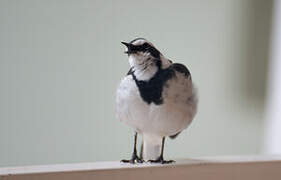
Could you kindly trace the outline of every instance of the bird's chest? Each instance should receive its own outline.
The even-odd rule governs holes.
[[[181,116],[184,115],[178,109],[176,105],[174,100],[169,100],[172,98],[163,98],[162,92],[165,92],[165,88],[163,89],[153,85],[149,84],[141,84],[141,89],[137,83],[132,76],[126,76],[121,82],[117,90],[117,104],[116,108],[119,119],[128,125],[140,132],[151,132],[165,134],[172,134],[177,132],[180,128],[183,121]],[[141,93],[143,89],[144,93],[148,93],[144,95],[148,98],[146,101]],[[156,105],[155,101],[158,96],[161,103]],[[150,97],[151,103],[147,103]]]
[[[159,80],[155,80],[153,81],[135,81],[139,95],[142,99],[144,101],[148,104],[155,103],[153,104],[159,105],[163,103],[163,100],[161,96],[162,94],[162,82]]]
[[[130,111],[130,112],[147,109],[149,108],[149,104],[145,101],[143,99],[141,93],[137,84],[131,75],[129,75],[124,78],[121,82],[117,90],[117,98],[116,96],[117,104],[117,108],[120,109],[120,108],[125,111]],[[141,85],[143,92],[145,91],[147,98],[154,96],[152,95],[156,93],[154,89],[154,93],[147,91],[151,91],[153,88],[146,84]]]
[[[132,77],[137,87],[139,94],[143,101],[144,101],[148,104],[154,103],[155,105],[159,105],[163,104],[163,100],[162,95],[164,85],[167,81],[169,79],[173,76],[174,72],[170,70],[158,70],[156,74],[150,79],[146,81],[140,80],[139,81],[133,73],[132,76]]]
[[[116,108],[117,116],[119,119],[127,124],[132,126],[138,128],[139,124],[143,124],[143,122],[139,122],[145,120],[143,119],[148,119],[149,113],[150,105],[143,100],[140,94],[140,92],[132,76],[126,76],[121,82],[117,89],[116,100]]]

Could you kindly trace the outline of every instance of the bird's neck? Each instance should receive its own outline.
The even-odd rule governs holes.
[[[136,57],[132,57],[134,56],[130,57],[129,58],[130,66],[134,72],[134,76],[135,76],[137,80],[148,81],[155,75],[161,66],[161,65],[157,64],[159,63],[161,64],[161,62],[160,60],[156,60],[152,58],[142,59],[136,59]]]
[[[148,81],[156,74],[159,70],[168,68],[172,63],[171,61],[166,58],[162,55],[161,54],[160,59],[151,58],[153,57],[142,58],[134,56],[130,56],[129,59],[129,61],[131,68],[134,72],[134,74],[137,80]]]

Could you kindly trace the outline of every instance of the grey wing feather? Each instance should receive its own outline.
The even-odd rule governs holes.
[[[182,64],[178,63],[173,63],[171,67],[173,67],[171,68],[178,72],[182,73],[187,77],[189,77],[191,75],[190,72],[186,66]]]
[[[182,64],[178,63],[173,63],[171,67],[176,71],[182,73],[187,77],[191,76],[190,72],[186,66]],[[169,136],[171,139],[175,139],[181,132],[181,131],[173,135]]]

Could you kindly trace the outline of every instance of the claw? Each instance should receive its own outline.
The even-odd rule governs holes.
[[[143,159],[139,158],[137,158],[137,162],[139,163],[143,163],[145,161]]]
[[[126,159],[121,160],[121,162],[125,163],[129,163],[133,164],[138,163],[142,163],[145,161],[137,156],[133,156],[130,160],[126,160]]]
[[[150,160],[147,162],[153,163],[155,163],[168,164],[176,162],[173,160],[164,160],[162,156],[161,156],[155,160]]]

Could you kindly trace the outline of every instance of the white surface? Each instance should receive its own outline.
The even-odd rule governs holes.
[[[226,156],[222,157],[206,157],[187,159],[177,160],[176,163],[166,165],[146,163],[140,164],[130,165],[132,164],[126,164],[118,162],[101,162],[87,163],[67,164],[45,165],[34,166],[14,167],[10,167],[0,168],[0,175],[5,175],[26,174],[42,173],[63,172],[78,171],[82,171],[93,170],[91,171],[100,170],[111,170],[115,169],[138,168],[152,167],[171,166],[192,165],[201,164],[205,164],[205,165],[209,164],[232,163],[239,163],[262,162],[268,162],[281,161],[281,156]]]

